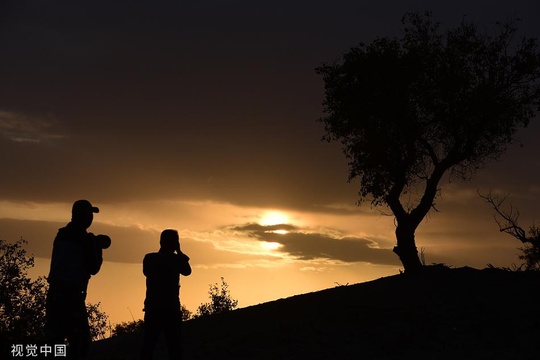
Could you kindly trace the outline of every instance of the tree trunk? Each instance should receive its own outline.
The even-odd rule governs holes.
[[[420,271],[423,267],[418,255],[418,253],[415,242],[415,227],[408,224],[398,224],[396,230],[397,246],[394,247],[393,251],[398,255],[406,273],[412,273]]]

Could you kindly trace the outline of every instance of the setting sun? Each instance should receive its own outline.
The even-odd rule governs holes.
[[[261,245],[264,249],[269,250],[276,250],[283,246],[282,244],[275,242],[262,242]]]
[[[258,224],[265,226],[269,226],[281,224],[287,224],[289,221],[288,217],[283,213],[278,211],[271,211],[264,213],[261,217]]]

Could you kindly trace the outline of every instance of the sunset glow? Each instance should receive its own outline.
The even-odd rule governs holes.
[[[289,218],[283,212],[275,211],[271,211],[264,213],[261,217],[258,224],[265,226],[269,226],[289,223]]]
[[[0,239],[12,243],[24,238],[27,253],[36,259],[32,277],[49,275],[53,242],[58,230],[70,222],[73,201],[85,198],[100,209],[87,231],[110,236],[113,244],[103,252],[104,262],[100,271],[89,280],[88,302],[99,303],[113,324],[142,319],[146,285],[141,263],[146,254],[159,251],[161,230],[178,229],[182,251],[189,256],[193,274],[181,278],[181,302],[192,312],[208,300],[208,287],[224,278],[241,307],[345,284],[352,284],[398,273],[403,267],[392,249],[396,245],[395,222],[388,207],[371,207],[369,200],[357,206],[360,178],[349,179],[349,162],[338,141],[321,141],[326,129],[319,119],[324,116],[324,81],[314,69],[360,43],[370,44],[375,38],[399,36],[402,14],[420,6],[412,1],[368,2],[349,1],[335,7],[323,2],[163,2],[127,9],[116,2],[73,2],[14,2],[1,7],[0,86]],[[540,197],[540,141],[540,121],[537,116],[519,136],[519,144],[509,146],[498,162],[490,163],[468,182],[442,180],[435,208],[422,222],[415,234],[416,246],[424,252],[426,262],[482,268],[489,264],[508,267],[519,262],[516,250],[521,244],[499,230],[489,207],[478,196],[477,189],[505,194],[520,213],[519,224],[525,228],[538,221]],[[521,19],[518,29],[528,36],[540,37],[537,15],[540,2],[494,2],[489,7],[459,0],[429,4],[438,20],[450,26],[460,22],[465,14],[480,24],[491,24],[512,14]]]
[[[264,249],[271,250],[276,250],[283,246],[282,245],[282,244],[275,242],[262,242],[261,245]]]

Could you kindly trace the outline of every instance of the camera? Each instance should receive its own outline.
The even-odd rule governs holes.
[[[109,248],[111,244],[111,240],[109,236],[100,234],[95,236],[95,241],[97,246],[103,249],[105,249]]]

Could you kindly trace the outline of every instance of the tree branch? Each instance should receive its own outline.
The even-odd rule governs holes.
[[[501,206],[507,198],[508,194],[501,198],[493,195],[491,190],[485,195],[481,194],[479,190],[477,190],[478,195],[487,202],[504,221],[499,220],[495,214],[494,218],[499,227],[500,232],[506,233],[521,241],[523,243],[531,243],[530,239],[526,235],[526,231],[518,225],[518,219],[520,215],[518,210],[511,206],[509,212],[501,210]]]
[[[437,166],[439,165],[439,160],[435,151],[429,142],[423,138],[420,138],[419,140],[421,144],[425,149],[428,153],[434,165]]]
[[[396,181],[392,187],[386,198],[386,202],[392,211],[398,223],[405,219],[408,215],[400,201],[400,197],[403,190],[405,186],[405,182],[403,178],[401,181]]]
[[[416,208],[411,211],[411,215],[413,219],[415,226],[418,226],[422,220],[427,214],[432,207],[434,208],[434,200],[437,194],[438,190],[438,184],[444,173],[447,169],[443,163],[439,163],[439,165],[435,167],[430,177],[427,179],[425,188],[424,193],[419,203]]]

